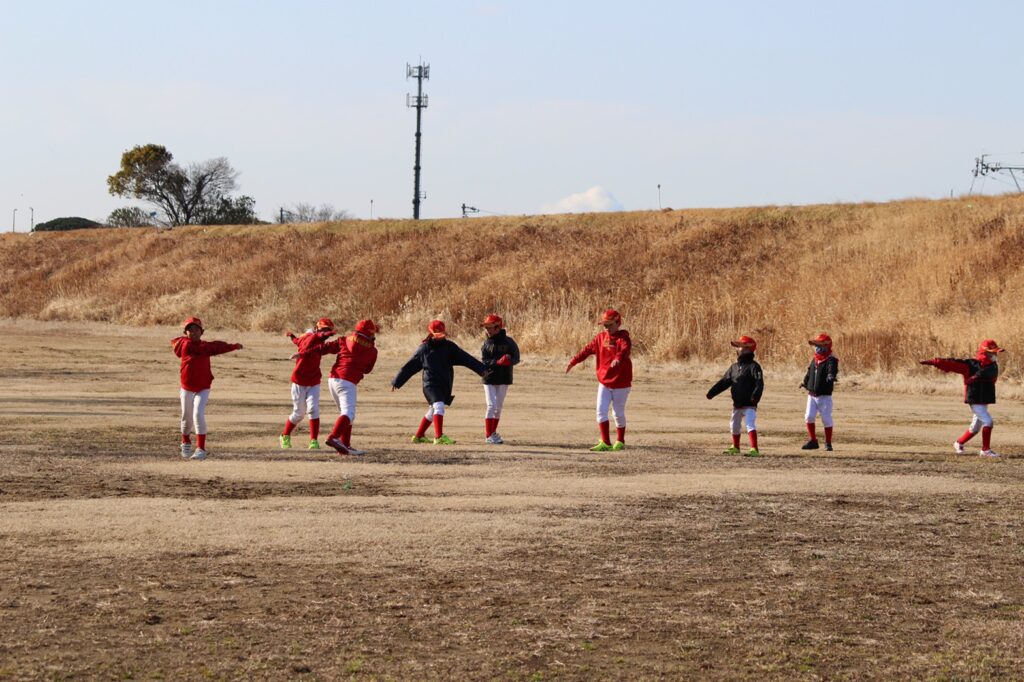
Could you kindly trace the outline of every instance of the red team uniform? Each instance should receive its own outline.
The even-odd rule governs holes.
[[[357,386],[364,376],[372,372],[378,357],[378,352],[375,346],[375,337],[379,329],[372,320],[361,320],[355,326],[354,332],[346,337],[327,342],[317,349],[318,354],[338,354],[330,372],[329,389],[340,414],[326,442],[330,446],[342,454],[363,455],[364,451],[352,447],[351,442],[352,427],[356,413]]]
[[[175,355],[181,359],[180,379],[181,425],[181,457],[188,459],[203,460],[208,455],[205,448],[207,431],[205,412],[213,379],[210,360],[212,356],[226,353],[241,349],[243,345],[217,341],[200,341],[203,332],[202,321],[196,317],[189,317],[183,324],[185,335],[174,338],[171,342]],[[189,433],[194,431],[197,437],[197,448],[193,454]]]
[[[621,450],[625,448],[625,436],[626,426],[625,407],[632,383],[631,340],[628,330],[620,329],[621,315],[612,308],[604,313],[601,323],[607,328],[598,334],[570,360],[566,372],[590,356],[596,355],[596,375],[599,382],[596,414],[601,441],[590,450],[596,451]],[[609,408],[611,406],[617,428],[617,436],[614,444],[610,442]]]
[[[309,420],[310,432],[309,449],[319,449],[318,439],[320,423],[320,386],[322,376],[320,366],[321,355],[315,352],[334,332],[334,324],[329,318],[320,318],[313,330],[300,336],[288,333],[289,337],[298,348],[296,363],[291,376],[291,393],[293,409],[287,420],[280,438],[280,444],[283,449],[291,448],[291,434],[305,413]]]

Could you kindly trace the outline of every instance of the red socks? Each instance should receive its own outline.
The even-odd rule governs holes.
[[[807,432],[810,440],[815,441],[817,440],[816,435],[816,426],[814,422],[807,422],[806,425]]]
[[[435,438],[440,438],[443,434],[443,415],[435,414],[433,417],[433,425],[435,436]]]
[[[184,444],[189,444],[191,443],[190,436],[187,434],[182,434],[181,437],[181,443]]]
[[[826,444],[831,444],[832,440],[833,427],[825,427],[825,438]]]
[[[739,448],[740,440],[740,434],[732,434],[732,439],[733,447],[738,449]]]
[[[311,440],[315,440],[318,438],[320,425],[320,418],[310,419],[309,423],[310,427],[310,436]]]
[[[992,428],[994,428],[990,426],[982,427],[982,446],[983,450],[990,450]]]
[[[751,448],[755,450],[758,449],[757,438],[757,434],[756,429],[748,432],[749,439]]]
[[[616,431],[617,433],[617,441],[620,442],[625,443],[625,431],[626,431],[625,427],[617,427]]]
[[[962,446],[977,434],[970,432],[972,431],[968,430],[957,440]]]
[[[206,434],[197,434],[197,445],[198,449],[205,449]]]
[[[415,435],[416,438],[421,438],[425,437],[426,432],[432,421],[423,416]]]
[[[296,425],[289,420],[287,420],[283,431],[283,435],[290,435],[293,431]]]
[[[497,427],[499,420],[498,418],[485,418],[485,437],[489,437],[497,431]]]
[[[351,423],[347,415],[340,415],[337,419],[332,430],[327,439],[337,439],[344,436],[346,425],[351,429]],[[343,444],[346,441],[342,440]]]
[[[598,424],[601,440],[604,444],[611,445],[610,438],[610,427],[608,421],[603,421]]]

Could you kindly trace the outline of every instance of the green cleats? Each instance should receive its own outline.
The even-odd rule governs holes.
[[[291,438],[290,435],[280,435],[279,440],[281,449],[288,449],[292,448]]]
[[[744,452],[744,456],[749,457],[760,457],[761,455],[759,452],[759,450],[755,448],[752,448],[745,453]]]
[[[321,449],[319,442],[315,439],[311,439],[308,446],[308,449],[313,450],[317,450]]]
[[[425,443],[432,443],[433,441],[432,439],[425,437],[420,437],[414,436],[411,438],[411,442],[420,444]]]
[[[446,435],[442,435],[442,436],[433,440],[433,444],[438,445],[454,445],[455,441]]]
[[[741,450],[737,447],[733,446],[723,451],[723,454],[728,455],[739,455]]]
[[[625,449],[625,444],[621,441],[617,441],[609,448],[613,451],[621,451]]]
[[[590,451],[597,452],[607,452],[613,450],[613,446],[609,444],[602,441],[596,445],[590,448]]]

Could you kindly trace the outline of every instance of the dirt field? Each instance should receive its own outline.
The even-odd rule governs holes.
[[[517,373],[501,425],[505,447],[482,444],[483,394],[471,373],[460,372],[446,429],[460,444],[446,448],[408,443],[425,405],[416,380],[397,394],[386,390],[391,377],[413,348],[410,339],[383,339],[379,367],[362,385],[353,443],[371,452],[358,460],[321,452],[277,450],[277,434],[288,412],[289,343],[280,336],[207,332],[207,338],[244,342],[246,350],[214,359],[215,380],[208,412],[210,460],[186,463],[177,456],[177,362],[167,342],[175,330],[0,321],[0,670],[0,679],[612,679],[979,679],[1024,677],[1023,410],[1006,399],[995,407],[995,448],[1010,456],[1001,462],[952,455],[950,444],[968,420],[954,377],[941,378],[936,395],[909,397],[843,384],[836,397],[836,452],[801,453],[803,400],[795,375],[771,372],[759,419],[763,459],[726,458],[728,399],[704,400],[709,380],[686,369],[639,364],[631,402],[628,451],[593,455],[595,382],[590,364],[563,375],[564,359],[527,360]],[[325,427],[336,416],[324,389]],[[455,339],[475,352],[478,340]]]

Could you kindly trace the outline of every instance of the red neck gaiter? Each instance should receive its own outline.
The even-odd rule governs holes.
[[[822,355],[815,351],[814,355],[815,363],[819,365],[828,359],[831,355],[831,349],[827,349]]]

